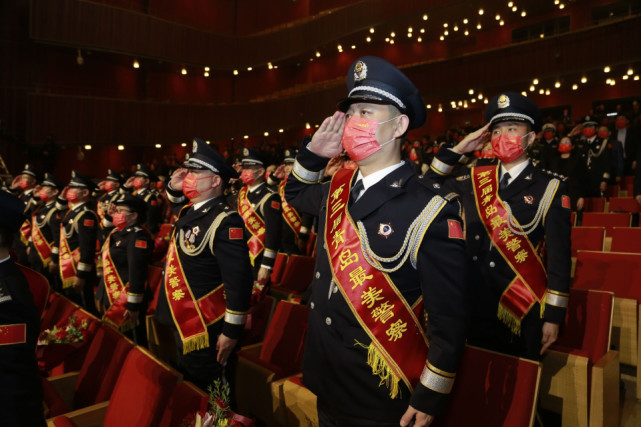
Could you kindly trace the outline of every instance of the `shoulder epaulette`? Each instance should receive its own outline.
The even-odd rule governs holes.
[[[450,201],[454,200],[460,197],[461,196],[457,193],[455,192],[451,192],[449,193],[443,197],[445,200]]]
[[[456,177],[457,182],[458,181],[463,181],[468,179],[472,176],[470,174],[466,174]]]

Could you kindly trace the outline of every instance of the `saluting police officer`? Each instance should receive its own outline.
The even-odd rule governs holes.
[[[19,263],[24,264],[28,263],[27,249],[31,231],[31,217],[39,202],[37,195],[33,193],[37,183],[37,175],[34,168],[31,164],[26,164],[24,168],[18,176],[12,181],[11,190],[17,192],[19,199],[23,201],[24,205],[24,212],[27,218],[20,228],[19,239],[16,239],[13,244],[13,249],[17,255]]]
[[[62,183],[49,173],[45,173],[44,179],[41,184],[37,197],[41,200],[42,204],[34,211],[31,222],[32,223],[31,234],[28,251],[29,263],[31,268],[46,276],[53,287],[53,278],[49,271],[49,265],[51,261],[52,249],[58,245],[54,238],[59,234],[55,232],[54,227],[60,225],[56,220],[56,216],[62,207],[61,202],[66,206],[66,201],[62,200],[57,200],[59,195],[63,188]]]
[[[136,343],[143,346],[147,344],[144,316],[146,304],[151,298],[150,289],[146,286],[149,266],[155,242],[150,234],[142,225],[145,221],[146,205],[142,199],[126,193],[112,203],[112,220],[114,228],[105,240],[101,253],[102,269],[102,278],[96,295],[96,299],[105,311],[103,319],[133,338]]]
[[[146,226],[151,233],[154,234],[158,232],[161,219],[161,200],[159,200],[157,196],[149,187],[152,178],[156,179],[149,167],[140,163],[136,165],[136,170],[133,176],[125,183],[125,187],[130,186],[134,188],[134,194],[142,199],[147,205],[147,213]]]
[[[59,255],[54,261],[58,266],[63,288],[71,299],[79,303],[88,311],[95,313],[96,309],[94,301],[93,289],[96,282],[96,270],[95,261],[98,230],[98,216],[89,206],[91,192],[95,189],[95,185],[90,178],[73,170],[70,182],[63,192],[63,196],[68,202],[69,208],[61,222],[60,238],[58,247]]]
[[[120,190],[122,182],[122,177],[112,169],[109,168],[105,180],[98,185],[104,190],[104,194],[101,195],[97,202],[97,213],[100,219],[101,236],[100,237],[103,242],[113,229],[114,227],[111,216],[109,213],[109,207],[125,193]]]
[[[496,351],[536,360],[556,340],[560,324],[564,322],[570,287],[570,214],[571,204],[564,178],[535,168],[527,157],[526,150],[533,141],[541,125],[540,111],[532,101],[518,93],[506,92],[491,99],[485,111],[486,125],[467,136],[452,149],[441,150],[432,163],[428,176],[437,181],[443,182],[462,195],[467,227],[466,234],[467,254],[470,267],[469,282],[472,317],[468,337],[468,343]],[[461,155],[481,148],[491,140],[494,155],[500,160],[498,165],[477,166],[466,175],[448,178]]]
[[[280,245],[281,233],[281,217],[282,213],[280,196],[265,181],[265,166],[262,158],[257,151],[252,148],[244,148],[242,154],[242,172],[239,179],[246,185],[238,192],[237,209],[244,221],[248,238],[248,244],[251,262],[253,269],[256,293],[263,293],[276,257]]]
[[[9,255],[11,243],[25,219],[23,202],[11,194],[0,191],[0,268],[0,418],[2,425],[23,427],[40,426],[46,425],[43,413],[41,379],[39,374],[35,351],[39,329],[39,317],[26,279]]]
[[[217,152],[200,139],[195,139],[188,160],[173,173],[167,189],[167,197],[178,217],[173,227],[156,316],[161,323],[169,325],[174,329],[178,352],[178,367],[185,377],[204,390],[216,379],[221,379],[224,373],[229,382],[233,379],[236,359],[235,348],[244,329],[250,304],[252,285],[252,275],[242,218],[226,204],[224,196],[225,183],[239,176]]]
[[[301,212],[319,215],[316,270],[313,283],[303,365],[303,381],[317,397],[320,426],[399,426],[426,426],[443,410],[453,384],[460,356],[464,346],[466,322],[464,244],[460,208],[455,195],[440,196],[434,186],[420,183],[412,165],[401,160],[401,145],[408,130],[421,126],[426,120],[426,108],[416,87],[401,71],[385,60],[375,57],[363,57],[352,63],[347,77],[348,97],[340,102],[334,115],[325,119],[309,143],[301,146],[286,187],[286,200]],[[334,174],[330,183],[320,184],[323,170],[330,160],[344,150],[358,165],[358,170],[342,169]],[[426,330],[423,309],[428,313],[429,323]]]

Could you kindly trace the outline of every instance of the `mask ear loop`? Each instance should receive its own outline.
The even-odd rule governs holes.
[[[392,142],[396,139],[396,137],[392,137],[391,139],[383,143],[379,143],[377,139],[376,140],[377,144],[378,142],[381,148],[388,144]],[[391,121],[401,116],[402,115],[398,115],[394,117],[385,121],[379,122],[378,123],[376,131],[377,129],[378,131],[378,126],[380,126],[380,125]],[[374,134],[374,135],[376,139],[376,134]]]

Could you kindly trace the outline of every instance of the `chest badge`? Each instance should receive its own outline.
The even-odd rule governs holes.
[[[393,231],[392,227],[390,223],[380,223],[379,226],[378,235],[379,235],[387,239],[393,232]]]
[[[534,197],[531,195],[525,195],[524,198],[524,202],[529,205],[532,205],[534,202]]]
[[[118,246],[118,248],[121,244],[121,241],[119,240],[120,241],[116,241],[116,246]]]
[[[199,234],[200,230],[199,226],[196,226],[192,228],[192,232],[194,236],[197,236]]]

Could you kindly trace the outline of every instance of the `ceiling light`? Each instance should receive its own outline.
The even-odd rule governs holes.
[[[623,81],[624,80],[628,80],[629,76],[629,75],[626,74],[622,76]]]
[[[427,104],[426,107],[426,109],[431,109],[431,107],[432,109],[431,104]]]
[[[210,145],[210,141],[208,140],[205,141],[207,145]]]
[[[391,39],[390,42],[390,44],[394,45],[393,44],[395,43],[393,39]]]
[[[439,104],[438,108],[438,112],[441,113],[443,110],[441,105]]]
[[[385,38],[385,42],[389,42],[390,39],[389,38]]]
[[[483,29],[482,28],[482,27],[481,23],[478,23],[476,28],[479,30]]]
[[[92,148],[92,146],[90,145],[84,145],[84,149],[87,150],[91,150]]]
[[[453,29],[455,32],[458,31],[458,26],[455,24],[453,28]]]
[[[468,24],[468,19],[466,18],[464,19],[463,20],[463,24]]]
[[[449,35],[449,34],[448,30],[445,30],[444,33],[445,36]]]
[[[250,137],[248,135],[244,135],[243,137],[244,139],[248,139]]]
[[[511,0],[508,4],[508,7],[512,7],[514,4]]]
[[[266,137],[269,136],[269,132],[265,131],[267,132],[264,132],[264,136]]]
[[[133,64],[133,68],[137,69],[140,68],[140,65],[138,61],[136,60],[134,60]]]
[[[420,37],[418,37],[417,40],[418,42],[422,42],[422,38]]]
[[[181,73],[182,75],[186,75],[187,74],[187,70],[186,68],[182,68]]]
[[[551,93],[552,92],[548,89],[546,89],[545,94],[546,95],[550,95]]]
[[[395,35],[395,32],[391,32],[390,35],[392,38],[395,37],[396,33]]]
[[[268,65],[268,69],[273,69],[273,66],[271,62],[269,62]]]
[[[546,91],[542,88],[539,90],[539,94],[543,95],[545,92]]]
[[[587,83],[588,80],[587,77],[583,76],[580,81],[580,82],[584,84]]]
[[[181,142],[181,147],[186,147],[187,145],[187,143],[183,142],[182,144]]]
[[[529,88],[529,89],[531,92],[535,91],[536,87],[535,89],[535,86],[531,85]]]
[[[446,21],[444,24],[443,22],[443,27],[446,28],[448,27],[448,23]]]
[[[559,7],[559,9],[564,9],[565,5],[564,4],[560,4]]]
[[[500,15],[498,13],[495,17],[495,21],[496,19],[497,21],[501,19]]]
[[[610,66],[605,66],[603,70],[605,74],[606,73],[609,73],[611,70]]]
[[[464,35],[467,36],[469,35],[469,31],[467,30],[465,30]]]
[[[487,104],[488,104],[489,100],[488,102],[488,98],[484,98],[484,103]]]
[[[545,37],[544,33],[541,33],[540,36],[540,38],[544,38]]]
[[[442,34],[440,37],[441,42],[442,41],[444,40],[444,36]]]
[[[638,81],[639,79],[639,75],[635,75],[633,79],[634,81]]]
[[[502,19],[499,23],[500,26],[503,26],[505,24],[503,20]]]
[[[527,96],[527,92],[526,91],[522,91],[521,93],[523,96]]]
[[[420,33],[425,33],[425,29],[423,28],[421,28],[420,31]]]
[[[369,29],[369,32],[373,34],[375,31],[375,30],[373,27]]]
[[[482,99],[483,97],[482,93],[479,93],[477,97],[479,98],[477,99]]]
[[[155,148],[159,148],[158,149],[162,147],[162,145],[160,144],[155,144]]]
[[[484,14],[484,10],[483,9],[479,9],[478,13],[479,15],[483,15]]]
[[[209,72],[204,72],[204,77],[209,77]]]
[[[426,14],[423,15],[423,19],[424,21],[428,20],[428,15]]]
[[[316,51],[315,55],[317,56],[315,57],[320,57],[321,55],[322,54],[318,51]]]
[[[634,72],[633,68],[629,68],[627,71],[628,76],[629,75],[632,75]]]
[[[284,128],[283,130],[282,128],[278,130],[279,133],[283,133],[284,132]]]
[[[311,127],[312,126],[308,123],[306,123],[305,127],[307,128],[305,129],[310,129]]]
[[[532,83],[535,85],[537,85],[539,82],[538,78],[534,78]]]
[[[555,88],[559,88],[561,87],[561,83],[560,81],[556,81],[555,84]]]
[[[473,95],[474,93],[474,89],[469,89],[468,92],[469,95]]]
[[[118,145],[117,148],[119,151],[123,151],[125,149],[124,145]]]
[[[206,66],[205,68],[204,66],[204,71],[207,72],[211,71],[210,70],[210,67]]]
[[[411,27],[409,27],[408,30],[408,32],[411,32],[409,33],[413,32],[413,28]]]
[[[412,33],[408,33],[407,36],[409,38],[411,38],[412,37]]]
[[[371,42],[371,37],[367,37],[366,40],[368,43]]]
[[[356,49],[356,45],[352,45],[351,48],[352,49]]]
[[[572,90],[576,90],[578,89],[578,85],[577,84],[573,84],[572,86]]]
[[[524,9],[521,13],[521,17],[526,17],[527,14],[525,10]]]
[[[233,70],[233,74],[236,75],[238,75],[239,74],[238,70]]]

